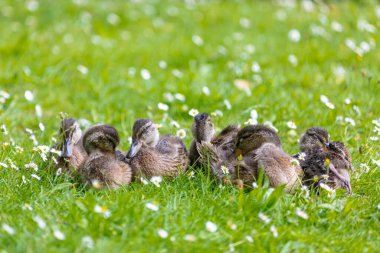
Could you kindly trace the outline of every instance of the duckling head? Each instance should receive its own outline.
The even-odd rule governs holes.
[[[151,147],[155,147],[157,144],[159,140],[159,136],[158,127],[155,123],[148,119],[139,119],[134,123],[132,131],[132,144],[126,156],[127,159],[130,159],[136,155],[140,149],[143,144],[144,144]]]
[[[61,123],[59,133],[60,138],[62,138],[61,149],[61,154],[60,156],[64,158],[69,158],[72,156],[72,152],[74,144],[78,142],[82,136],[82,132],[80,127],[78,123],[75,119],[70,118],[66,118],[61,121]]]
[[[324,150],[328,149],[329,141],[329,135],[327,131],[323,128],[318,127],[314,127],[309,129],[302,135],[302,136],[300,140],[300,148],[302,152],[306,152],[312,149],[316,148],[320,148]]]
[[[271,143],[281,148],[281,142],[278,135],[275,130],[267,126],[263,125],[251,125],[243,128],[238,132],[236,140],[236,144],[235,153],[238,155],[247,153],[251,151],[255,150],[265,143]]]
[[[83,137],[83,144],[86,151],[89,154],[94,151],[98,150],[104,152],[114,152],[120,140],[117,130],[113,127],[109,125],[104,124],[100,124],[92,127],[88,129],[85,133]]]
[[[210,142],[215,132],[213,123],[212,122],[210,117],[207,113],[203,113],[201,114],[197,114],[194,118],[194,120],[191,128],[192,130],[192,134],[194,138],[197,142],[205,141],[206,142]]]

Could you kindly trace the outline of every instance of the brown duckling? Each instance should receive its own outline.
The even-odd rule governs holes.
[[[219,160],[218,150],[206,149],[204,145],[199,145],[199,151],[202,158],[205,157],[210,161],[213,173],[221,181],[226,181],[226,175],[231,179],[233,183],[239,186],[246,185],[250,185],[258,179],[260,170],[263,167],[264,173],[268,178],[271,187],[277,187],[285,184],[285,192],[292,192],[299,184],[298,176],[303,172],[298,164],[292,162],[293,158],[283,151],[281,146],[281,142],[276,132],[272,129],[264,125],[255,125],[242,128],[237,134],[236,141],[235,152],[225,161]]]
[[[132,132],[132,144],[126,156],[126,160],[130,163],[134,173],[134,177],[141,177],[164,176],[173,177],[178,175],[182,172],[185,171],[188,165],[188,156],[186,147],[179,137],[167,135],[159,138],[158,126],[148,119],[139,119],[134,124]]]
[[[132,171],[130,166],[126,163],[120,160],[116,151],[116,148],[119,143],[119,136],[117,131],[114,127],[103,124],[90,127],[85,133],[83,137],[83,144],[88,156],[88,157],[82,165],[79,171],[84,180],[87,184],[96,188],[102,188],[107,187],[115,189],[121,186],[130,184],[132,177]]]
[[[295,157],[300,160],[300,164],[304,172],[303,181],[306,185],[319,187],[319,183],[325,183],[334,188],[342,188],[351,193],[351,189],[349,172],[352,168],[352,163],[350,154],[343,142],[330,142],[328,133],[324,128],[314,127],[307,130],[300,140],[300,148],[303,153],[297,154]]]
[[[234,125],[230,125],[221,131],[221,133],[214,137],[215,129],[214,131],[214,126],[209,115],[207,113],[203,113],[195,116],[194,121],[192,125],[192,131],[193,139],[190,147],[190,151],[189,155],[190,159],[190,163],[193,167],[199,165],[199,153],[197,149],[197,144],[206,143],[210,143],[215,146],[218,150],[220,158],[224,160],[228,158],[233,152],[235,147],[234,141],[239,130],[239,127]],[[208,164],[201,164],[205,166]]]
[[[67,171],[71,169],[76,171],[87,157],[87,153],[86,153],[82,143],[82,132],[80,127],[78,123],[75,119],[70,118],[66,118],[61,120],[60,128],[59,132],[58,141],[56,148],[61,151],[57,160],[57,168]]]

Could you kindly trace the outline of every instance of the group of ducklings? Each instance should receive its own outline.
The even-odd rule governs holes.
[[[290,193],[303,184],[317,189],[322,183],[333,188],[342,188],[351,193],[349,170],[353,170],[350,153],[342,142],[329,141],[329,134],[325,129],[318,127],[309,128],[302,136],[300,140],[300,153],[290,157],[282,148],[280,138],[275,130],[268,126],[259,124],[242,127],[235,125],[229,125],[216,135],[214,125],[210,117],[206,112],[195,116],[191,129],[193,137],[189,152],[180,138],[172,135],[159,136],[158,127],[155,123],[148,119],[138,119],[134,124],[132,130],[132,142],[129,151],[125,154],[116,149],[120,141],[117,130],[109,125],[101,124],[90,127],[82,134],[79,124],[74,119],[66,118],[61,121],[60,132],[61,137],[57,145],[61,151],[58,161],[58,168],[78,171],[85,183],[96,188],[116,188],[125,185],[136,179],[158,176],[169,177],[175,177],[187,170],[189,164],[194,168],[209,169],[210,175],[222,184],[233,184],[240,188],[250,187],[257,182],[261,172],[268,179],[271,187],[284,186],[285,191]]]

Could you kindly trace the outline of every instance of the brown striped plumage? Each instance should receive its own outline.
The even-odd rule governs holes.
[[[264,175],[268,177],[270,186],[275,187],[285,185],[285,191],[292,192],[299,184],[298,176],[301,172],[301,168],[296,164],[292,164],[292,158],[282,150],[280,140],[276,132],[272,129],[262,125],[257,125],[253,126],[248,126],[240,130],[236,137],[236,144],[234,152],[226,159],[222,159],[219,151],[212,145],[203,143],[197,146],[202,160],[210,163],[211,170],[214,176],[221,182],[231,182],[239,185],[251,186],[258,178],[260,170],[264,169]]]
[[[324,128],[314,127],[306,131],[301,138],[300,143],[300,148],[304,155],[298,154],[294,156],[299,160],[304,173],[303,178],[303,183],[309,186],[318,188],[320,183],[324,183],[334,188],[343,188],[349,193],[351,193],[350,175],[349,171],[352,170],[352,162],[350,154],[343,142],[330,142],[328,133]]]
[[[83,143],[87,153],[88,153],[88,157],[82,165],[79,171],[85,183],[96,188],[102,188],[106,187],[114,189],[124,185],[128,185],[131,181],[132,175],[132,171],[129,165],[119,159],[120,154],[115,149],[119,143],[119,137],[116,129],[108,125],[101,124],[101,125],[94,126],[87,130],[83,137]]]
[[[188,165],[188,156],[186,148],[182,141],[179,137],[167,135],[160,138],[157,130],[157,126],[151,121],[146,119],[141,119],[136,121],[133,127],[132,144],[130,149],[126,156],[126,158],[129,162],[133,170],[134,177],[136,178],[142,177],[163,176],[172,177],[176,176],[186,169]]]

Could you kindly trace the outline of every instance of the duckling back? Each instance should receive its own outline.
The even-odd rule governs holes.
[[[220,155],[221,159],[228,159],[234,151],[235,147],[235,140],[237,136],[238,130],[239,132],[239,127],[235,125],[230,125],[223,129],[221,133],[214,138],[212,139],[211,143],[216,146]]]
[[[84,180],[89,186],[93,186],[96,188],[103,188],[107,187],[115,189],[123,185],[127,185],[131,182],[132,176],[132,170],[128,164],[117,159],[116,155],[110,154],[106,155],[101,153],[92,153],[86,160],[81,167],[80,172]],[[99,183],[99,186],[95,185],[95,182]]]
[[[185,169],[188,167],[189,161],[188,153],[185,145],[182,140],[178,137],[170,135],[166,135],[162,137],[161,137],[156,147],[156,148],[160,153],[170,155],[174,157],[178,160],[178,164],[180,164],[180,167]]]
[[[271,143],[265,143],[253,153],[255,153],[254,159],[257,164],[257,169],[263,168],[265,174],[269,179],[270,185],[273,187],[277,187],[285,184],[285,192],[292,192],[295,188],[299,186],[298,173],[302,169],[297,165],[291,163],[292,158],[279,147]]]
[[[135,157],[131,158],[130,163],[133,168],[134,173],[137,177],[142,176],[148,177],[157,176],[167,176],[171,177],[176,176],[187,168],[189,161],[188,154],[185,146],[181,139],[175,136],[166,135],[162,137],[154,148],[144,144],[136,155]]]

